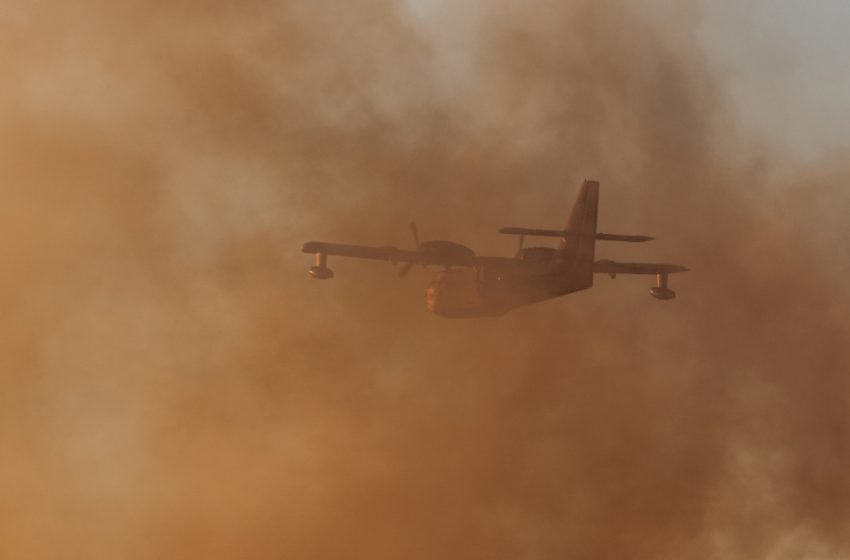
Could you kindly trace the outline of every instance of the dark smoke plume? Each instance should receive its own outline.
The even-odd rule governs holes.
[[[850,372],[846,169],[838,161],[809,169],[751,143],[737,132],[720,84],[692,40],[699,14],[685,9],[658,19],[625,1],[434,3],[430,10],[392,1],[90,2],[45,2],[6,9],[0,19],[0,53],[7,85],[0,93],[3,255],[0,373],[0,553],[5,558],[725,558],[842,558],[850,554]],[[457,239],[482,252],[511,253],[514,241],[494,235],[500,225],[559,226],[583,177],[602,181],[601,229],[659,236],[652,247],[599,247],[600,256],[681,262],[694,270],[674,279],[681,298],[668,305],[651,300],[641,278],[598,279],[596,289],[485,321],[451,322],[427,315],[421,296],[428,274],[417,271],[400,284],[388,264],[335,261],[337,281],[310,282],[299,243],[311,239],[405,246],[410,219],[417,219],[424,237]]]

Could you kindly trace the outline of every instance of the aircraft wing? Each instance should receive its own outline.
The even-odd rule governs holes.
[[[409,262],[418,263],[420,256],[418,252],[398,249],[390,246],[382,247],[363,246],[355,245],[312,241],[304,244],[302,248],[302,252],[307,253],[319,253],[331,256],[340,256],[367,259],[392,261],[393,262]]]
[[[689,269],[681,265],[654,263],[626,263],[607,260],[601,260],[594,263],[593,268],[593,273],[606,273],[611,275],[622,274],[643,274],[648,275],[665,274],[688,271]]]
[[[515,268],[529,268],[535,265],[531,263],[517,258],[509,257],[481,256],[475,256],[472,260],[471,266],[479,267],[500,268],[514,267]]]
[[[416,251],[399,249],[391,246],[379,247],[312,241],[304,244],[301,252],[330,256],[339,256],[356,258],[388,261],[394,263],[405,263],[429,265],[468,267],[493,266],[521,266],[524,262],[516,258],[501,257],[479,256],[467,248],[454,244],[450,244],[442,246],[433,246],[429,249]]]

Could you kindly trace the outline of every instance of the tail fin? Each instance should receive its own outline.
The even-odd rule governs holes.
[[[599,188],[599,182],[591,180],[585,180],[568,219],[565,230],[573,235],[564,237],[559,248],[577,263],[592,265],[594,258],[598,208]]]

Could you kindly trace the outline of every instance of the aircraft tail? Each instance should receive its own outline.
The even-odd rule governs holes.
[[[599,182],[591,180],[585,180],[571,211],[565,230],[571,234],[562,239],[559,250],[563,255],[564,259],[573,263],[572,272],[578,274],[592,285],[595,248],[595,242],[597,234],[597,221],[599,194]]]

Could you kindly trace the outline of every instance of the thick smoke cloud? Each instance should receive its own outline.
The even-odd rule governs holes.
[[[7,86],[0,94],[3,241],[0,448],[0,551],[8,558],[333,558],[840,558],[850,553],[850,437],[847,261],[847,172],[839,162],[804,169],[741,138],[724,106],[723,89],[691,40],[699,14],[689,9],[656,18],[629,2],[490,2],[484,7],[367,2],[92,2],[80,6],[49,2],[4,11],[0,21]],[[388,264],[334,261],[338,279],[324,284],[307,279],[300,243],[310,238],[405,246],[414,217],[424,236],[457,239],[482,252],[510,253],[515,241],[493,235],[500,225],[558,226],[584,176],[602,181],[601,230],[658,235],[654,246],[598,248],[599,256],[684,263],[694,271],[674,278],[681,299],[667,305],[648,298],[646,280],[599,278],[596,289],[515,312],[497,320],[449,322],[426,314],[421,295],[429,275],[418,271],[400,284]]]

